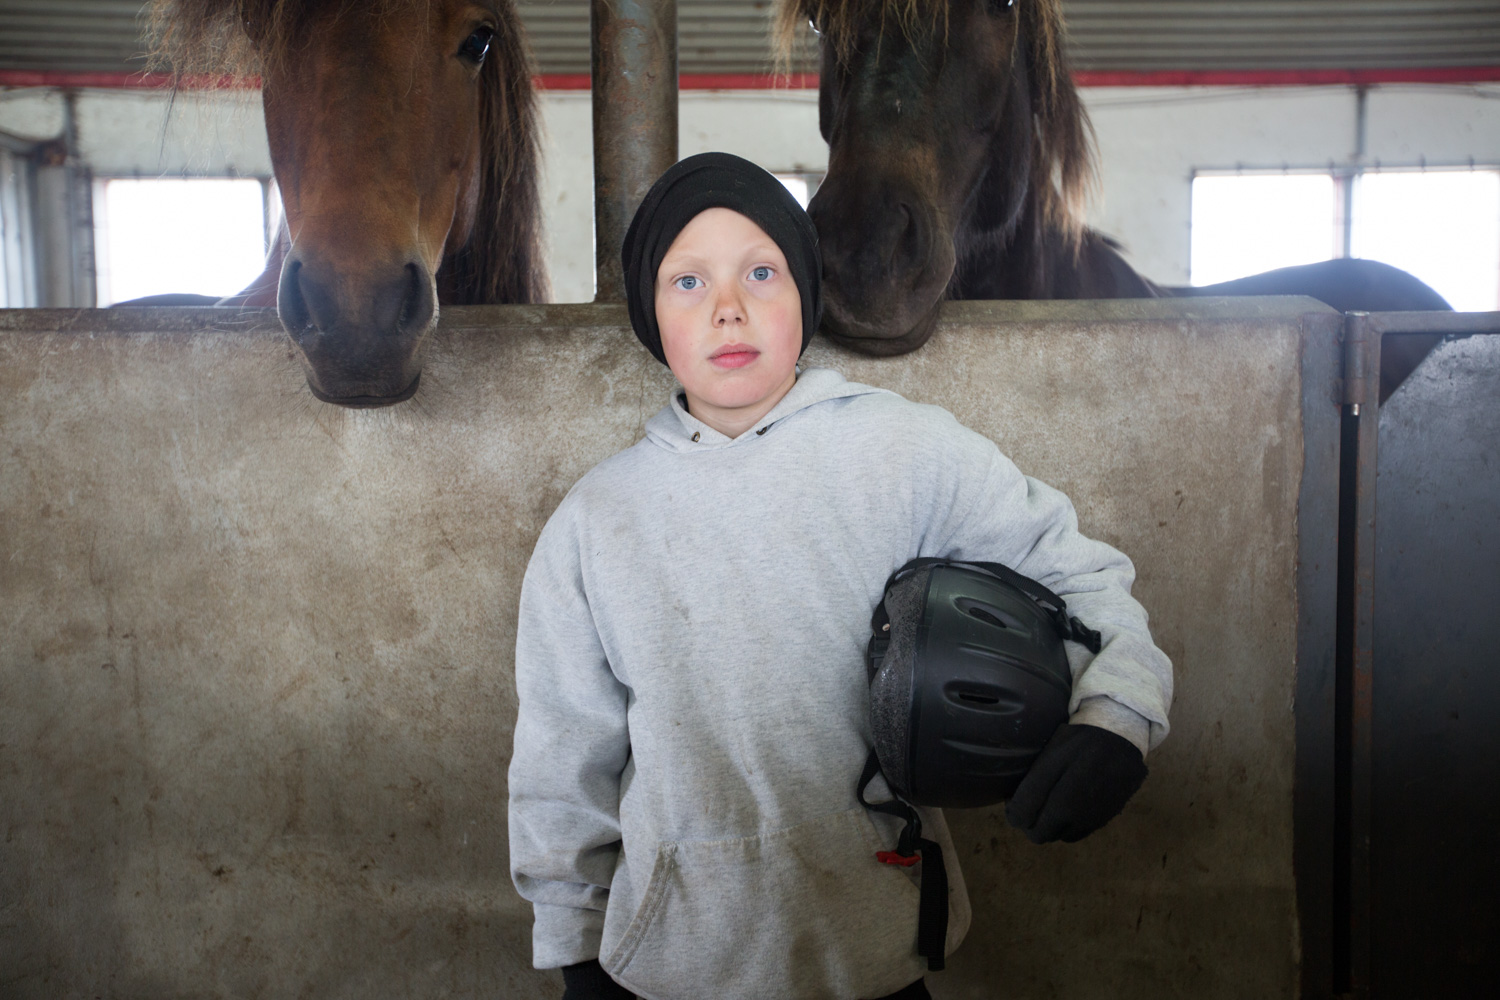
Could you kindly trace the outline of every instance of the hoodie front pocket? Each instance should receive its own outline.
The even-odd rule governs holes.
[[[720,1000],[782,998],[873,997],[893,992],[921,976],[923,965],[915,953],[919,893],[906,871],[876,861],[875,852],[884,846],[866,810],[858,808],[759,836],[722,840],[661,843],[641,905],[603,966],[625,985],[646,997],[667,1000],[712,996]]]

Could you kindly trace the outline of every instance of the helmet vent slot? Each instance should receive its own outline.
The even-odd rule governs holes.
[[[1019,694],[1005,687],[969,680],[957,680],[945,685],[944,691],[948,700],[955,705],[1002,714],[1013,714],[1025,710],[1025,702]]]
[[[990,606],[969,598],[959,598],[956,603],[960,609],[970,616],[987,624],[1003,629],[1011,627],[1000,617],[998,610]]]

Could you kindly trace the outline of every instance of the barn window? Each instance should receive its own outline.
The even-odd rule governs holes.
[[[1329,173],[1219,175],[1199,174],[1192,184],[1190,277],[1193,285],[1212,284],[1284,266],[1316,262],[1336,256],[1337,201],[1334,179]]]
[[[1211,284],[1276,268],[1345,256],[1380,260],[1415,274],[1461,310],[1500,310],[1500,169],[1379,169],[1352,172],[1198,173],[1192,183],[1191,281],[1195,285]],[[1346,227],[1344,215],[1346,203],[1350,216]],[[1352,197],[1345,200],[1346,184]]]
[[[821,182],[823,175],[819,174],[800,172],[788,172],[775,175],[789,191],[804,209]]]
[[[267,235],[267,185],[254,178],[116,178],[96,182],[94,202],[97,299],[100,306],[148,295],[167,293],[195,293],[222,296],[238,292],[263,270]]]
[[[1465,170],[1445,171],[1394,171],[1363,174],[1355,186],[1351,248],[1353,256],[1380,260],[1410,272],[1442,294],[1455,309],[1479,311],[1500,310],[1500,170]]]

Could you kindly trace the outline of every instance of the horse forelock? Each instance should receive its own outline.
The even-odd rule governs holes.
[[[379,17],[430,6],[430,0],[151,0],[144,15],[152,65],[181,77],[189,75],[208,78],[244,79],[266,74],[305,43],[310,21],[331,11],[337,16],[347,12]],[[513,5],[502,0],[503,9]]]
[[[946,31],[951,0],[779,0],[773,20],[773,46],[777,63],[785,69],[789,69],[797,34],[806,24],[812,24],[823,42],[829,45],[841,62],[850,56],[866,24],[874,19],[879,35],[894,32],[910,41],[916,41],[920,31]]]
[[[172,72],[179,80],[185,76],[222,77],[228,80],[253,78],[280,59],[310,16],[324,6],[324,0],[152,0],[146,14],[152,66]],[[252,29],[258,38],[251,40]]]

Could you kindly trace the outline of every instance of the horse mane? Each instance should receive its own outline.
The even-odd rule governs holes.
[[[532,59],[513,0],[495,0],[501,23],[481,73],[480,129],[481,175],[475,223],[468,244],[446,258],[438,276],[443,300],[452,304],[530,303],[544,301],[548,291],[540,245],[538,174],[539,133]],[[146,17],[152,66],[170,72],[177,87],[187,79],[226,86],[268,74],[298,46],[310,18],[331,6],[394,9],[418,0],[151,0]]]
[[[1034,120],[1033,179],[1029,194],[1045,225],[1060,232],[1075,251],[1081,246],[1084,229],[1084,208],[1097,179],[1093,130],[1066,64],[1064,50],[1066,34],[1060,0],[1016,0],[1025,44]],[[772,33],[781,66],[788,64],[797,33],[810,21],[841,64],[851,56],[864,24],[877,17],[881,36],[890,26],[912,42],[920,32],[947,32],[951,0],[778,0]]]
[[[448,257],[438,276],[451,304],[538,303],[550,297],[542,259],[540,236],[541,207],[538,186],[539,134],[532,58],[512,0],[501,0],[502,24],[481,72],[480,142],[481,175],[475,222],[467,244]]]

